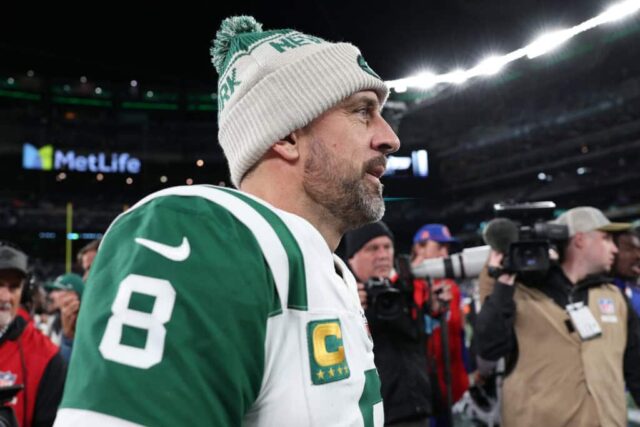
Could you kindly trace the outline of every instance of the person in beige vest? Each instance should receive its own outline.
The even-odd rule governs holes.
[[[627,426],[625,384],[636,402],[640,404],[640,328],[638,319],[625,296],[605,275],[611,269],[617,249],[610,233],[630,228],[630,224],[611,223],[600,210],[591,207],[577,207],[566,212],[554,222],[567,225],[570,237],[563,248],[559,264],[552,266],[545,275],[535,279],[516,276],[501,269],[502,254],[491,252],[489,266],[499,270],[493,291],[481,309],[475,330],[480,358],[492,361],[507,357],[508,373],[503,384],[502,425],[506,427],[553,426]]]

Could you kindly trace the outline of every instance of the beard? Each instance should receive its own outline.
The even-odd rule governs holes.
[[[360,170],[354,168],[346,161],[335,156],[327,149],[322,141],[314,139],[311,143],[309,156],[304,165],[304,173],[303,186],[306,192],[313,201],[327,210],[331,215],[340,220],[345,231],[357,228],[366,224],[378,221],[383,217],[385,210],[384,200],[382,194],[383,186],[380,182],[378,185],[366,178],[367,171],[378,165],[386,163],[386,159],[382,155],[365,162]]]

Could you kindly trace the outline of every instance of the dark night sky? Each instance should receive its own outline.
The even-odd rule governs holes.
[[[23,68],[50,69],[59,74],[71,73],[100,74],[130,78],[181,79],[207,82],[216,77],[208,56],[209,45],[223,17],[236,14],[250,14],[263,23],[266,29],[290,27],[331,40],[347,40],[360,47],[370,65],[386,80],[405,77],[427,66],[439,73],[458,67],[471,67],[489,51],[504,53],[525,45],[546,28],[574,25],[597,14],[612,2],[604,0],[561,1],[553,0],[474,0],[396,1],[390,2],[314,0],[305,2],[283,1],[239,1],[224,3],[168,2],[163,7],[157,2],[132,2],[116,5],[111,2],[87,2],[74,6],[51,5],[3,6],[3,16],[0,28],[0,67],[19,71]]]

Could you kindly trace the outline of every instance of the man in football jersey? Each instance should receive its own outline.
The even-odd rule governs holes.
[[[80,311],[67,385],[56,426],[166,426],[181,425],[382,426],[383,418],[380,385],[354,279],[346,265],[332,254],[345,231],[379,219],[384,211],[380,178],[385,170],[385,156],[399,149],[399,140],[379,112],[389,92],[385,84],[366,63],[357,48],[347,43],[333,43],[292,30],[265,31],[251,16],[226,18],[217,34],[211,54],[218,73],[219,141],[227,158],[232,182],[240,191],[210,186],[172,187],[146,197],[113,222],[104,237],[92,268]]]

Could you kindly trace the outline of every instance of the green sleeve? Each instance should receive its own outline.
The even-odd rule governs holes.
[[[83,296],[69,374],[61,407],[90,410],[146,425],[241,425],[243,416],[258,396],[264,370],[266,325],[269,316],[279,311],[280,305],[272,276],[256,240],[249,229],[221,206],[199,197],[164,196],[153,200],[124,215],[114,223],[101,245]],[[135,241],[137,237],[178,248],[185,237],[190,247],[187,259],[175,261]],[[154,363],[146,363],[147,356],[155,356]],[[175,292],[174,300],[169,296],[171,287]]]

